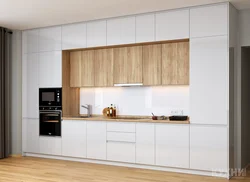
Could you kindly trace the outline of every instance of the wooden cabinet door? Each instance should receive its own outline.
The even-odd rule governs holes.
[[[100,49],[94,51],[95,71],[95,86],[103,87],[108,86],[113,86],[113,49]]]
[[[95,76],[94,71],[94,50],[89,50],[85,51],[82,51],[81,56],[81,69],[80,67],[81,73],[81,86],[83,87],[90,86],[94,86],[94,80]]]
[[[120,84],[127,83],[142,83],[142,46],[134,46],[130,47],[114,48],[114,83]]]
[[[80,87],[81,85],[81,51],[77,51],[73,52],[70,52],[70,87]]]
[[[172,43],[162,44],[162,85],[185,85],[189,84],[189,42],[180,42],[178,43]]]
[[[161,51],[162,45],[160,44],[156,44],[158,45],[147,45],[143,46],[143,85],[161,85],[162,81],[162,58]]]

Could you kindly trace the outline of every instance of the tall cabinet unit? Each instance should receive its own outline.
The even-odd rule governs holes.
[[[190,120],[191,124],[190,129],[190,168],[195,169],[211,171],[221,171],[226,172],[229,168],[228,162],[229,158],[228,151],[228,139],[229,133],[228,129],[229,97],[229,74],[228,41],[229,37],[228,32],[228,13],[229,3],[222,3],[224,4],[211,5],[200,7],[195,7],[190,9]]]

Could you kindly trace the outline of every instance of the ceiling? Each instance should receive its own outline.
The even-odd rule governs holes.
[[[0,0],[0,26],[6,27],[12,29],[16,29],[20,30],[64,24],[85,21],[119,16],[150,12],[163,10],[180,8],[199,5],[230,1],[239,9],[245,9],[250,8],[250,0]]]

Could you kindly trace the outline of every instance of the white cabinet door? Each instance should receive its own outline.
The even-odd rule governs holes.
[[[87,47],[93,47],[102,46],[106,46],[106,31],[107,33],[106,26],[106,20],[101,20],[103,21],[95,21],[87,23]]]
[[[227,35],[228,33],[228,5],[226,4],[222,4],[218,5],[212,5],[200,7],[195,7],[190,9],[190,37],[203,37],[208,36]]]
[[[36,53],[38,52],[38,48],[39,30],[37,29],[35,30],[31,30],[23,31],[22,34],[22,43],[23,53]]]
[[[39,119],[25,119],[26,123],[26,148],[25,152],[35,153],[39,153]]]
[[[40,136],[39,138],[40,152],[42,154],[55,155],[59,155],[63,154],[61,153],[62,149],[62,141],[60,137],[53,137],[47,136],[49,137],[44,136]]]
[[[39,55],[39,87],[43,88],[50,87],[62,87],[62,58],[61,51],[55,51],[51,52],[47,52],[41,53]]]
[[[61,49],[61,26],[55,26],[57,27],[52,27],[39,29],[39,52],[50,51],[62,50]]]
[[[128,142],[124,142],[108,141],[107,146],[107,160],[113,161],[126,162],[131,163],[135,163],[135,143]]]
[[[26,108],[22,108],[24,109],[23,113],[23,117],[32,118],[39,118],[39,85],[38,83],[39,79],[38,58],[38,54],[28,54],[24,55],[24,64],[26,64],[26,73],[23,73],[27,75],[26,79],[26,92],[27,96],[23,95],[25,100],[21,101],[24,103],[23,106],[27,106]],[[23,90],[24,92],[25,90],[25,89]]]
[[[170,40],[179,39],[189,38],[189,10],[174,10],[172,11],[171,11],[156,13],[156,41],[166,40]]]
[[[147,14],[143,15],[140,15],[136,16],[136,43],[145,42],[150,42],[155,41],[155,14]]]
[[[184,168],[189,168],[189,125],[181,125],[161,124],[157,124],[155,125],[156,129],[156,165],[163,166],[171,167]]]
[[[124,44],[135,43],[135,17],[127,17],[123,18],[118,18],[107,20],[107,45],[115,45]]]
[[[85,48],[87,43],[87,36],[86,23],[78,23],[80,24],[76,24],[64,25],[62,27],[62,48],[63,50],[81,48]]]
[[[63,120],[62,123],[62,155],[66,156],[75,157],[86,158],[86,149],[87,145],[86,136],[86,121],[72,120]]]
[[[227,36],[215,36],[217,37],[195,38],[191,39],[190,44],[190,122],[198,124],[217,124],[226,125],[227,123],[228,97],[229,99],[228,92],[229,87],[228,84],[229,70],[228,61],[228,40]]]
[[[228,146],[227,133],[227,127],[215,126],[192,126],[191,124],[190,129],[190,168],[192,169],[212,171],[228,172],[228,155],[227,148],[228,150],[227,144]]]
[[[154,165],[155,163],[155,125],[152,123],[137,123],[136,126],[136,163],[141,164],[145,164]]]
[[[106,160],[106,122],[102,121],[103,122],[97,121],[98,122],[92,121],[88,122],[87,123],[87,158],[94,159]]]

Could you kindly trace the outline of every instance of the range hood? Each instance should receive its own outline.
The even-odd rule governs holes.
[[[143,86],[143,83],[130,83],[126,84],[114,84],[115,87],[130,87]]]

